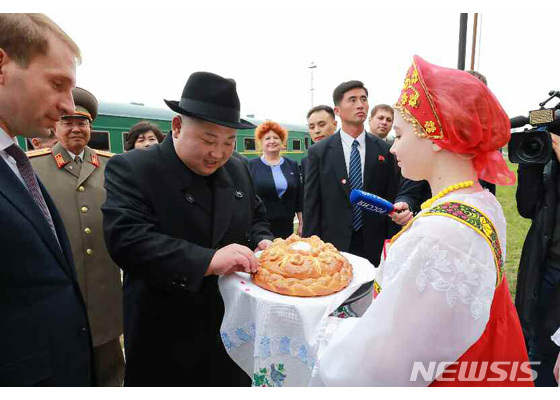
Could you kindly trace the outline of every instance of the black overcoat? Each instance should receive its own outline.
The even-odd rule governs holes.
[[[231,243],[238,243],[254,249],[260,240],[272,238],[262,202],[257,198],[246,164],[234,157],[212,175],[211,182],[212,195],[210,200],[200,184],[205,180],[185,166],[175,153],[171,134],[162,143],[147,150],[135,150],[113,157],[106,166],[105,179],[107,198],[103,207],[105,240],[111,256],[125,273],[124,288],[124,327],[126,360],[125,385],[138,386],[232,386],[249,382],[248,377],[234,364],[225,351],[219,334],[224,308],[215,276],[205,277],[205,273],[216,250]]]
[[[560,326],[560,284],[556,288],[554,294],[546,308],[543,325],[538,328],[541,332],[537,332],[537,304],[544,270],[556,223],[556,214],[558,198],[558,181],[559,166],[557,161],[554,159],[545,165],[519,165],[518,172],[518,185],[516,195],[518,211],[522,217],[532,219],[532,223],[524,243],[520,261],[517,279],[515,303],[526,340],[535,335],[549,338]],[[552,341],[548,341],[551,348],[555,346]]]

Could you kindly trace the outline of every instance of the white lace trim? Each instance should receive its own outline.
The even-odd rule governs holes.
[[[420,293],[425,292],[428,287],[445,294],[446,303],[449,308],[453,307],[459,302],[468,306],[472,317],[476,320],[489,315],[495,287],[495,267],[493,261],[487,266],[476,259],[448,244],[442,244],[437,239],[422,237],[415,237],[415,247],[409,247],[413,244],[408,240],[400,242],[396,251],[390,251],[384,265],[382,288],[389,285],[401,274],[411,275],[408,277],[413,279],[416,287]],[[409,251],[402,251],[407,247]]]
[[[234,327],[220,332],[223,344],[228,352],[237,347],[244,346],[253,346],[255,358],[261,358],[265,359],[280,355],[289,355],[300,360],[304,364],[311,370],[314,368],[316,361],[314,354],[306,343],[300,339],[285,335],[279,336],[265,336],[256,334],[255,324],[251,322],[239,327]]]
[[[445,293],[447,304],[451,308],[459,301],[469,306],[472,317],[477,321],[481,316],[489,314],[494,290],[494,281],[484,268],[475,264],[475,261],[463,256],[448,258],[448,252],[440,249],[438,245],[434,245],[429,249],[416,277],[416,286],[420,292],[424,291],[428,282],[433,289]]]
[[[382,268],[382,289],[397,281],[400,274],[405,274],[408,278],[413,279],[416,287],[421,294],[429,288],[444,293],[447,305],[450,309],[459,303],[469,306],[472,317],[476,320],[489,315],[495,287],[496,272],[491,249],[470,227],[446,217],[433,216],[433,220],[425,221],[421,218],[392,245]],[[451,195],[439,200],[435,204],[464,198],[471,204],[487,211],[491,219],[495,220],[499,230],[505,230],[501,209],[494,196],[486,191],[464,195]],[[500,241],[505,255],[505,237],[501,236]]]

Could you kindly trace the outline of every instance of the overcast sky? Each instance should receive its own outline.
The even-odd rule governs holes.
[[[45,10],[81,47],[84,60],[77,73],[78,84],[94,93],[99,100],[115,102],[141,102],[148,106],[166,107],[162,99],[179,99],[184,84],[192,72],[204,70],[237,80],[243,114],[254,114],[256,118],[303,124],[310,105],[310,64],[314,61],[314,104],[332,104],[332,91],[341,82],[354,79],[363,80],[370,93],[370,106],[383,102],[393,104],[397,99],[413,54],[418,54],[431,63],[457,68],[459,25],[459,13],[401,13],[376,10],[374,5],[352,8],[353,1],[346,1],[347,8],[335,9],[324,6],[319,12],[293,7],[286,13],[241,8],[225,10],[217,7],[215,12],[186,5],[179,9],[164,7],[148,14],[136,14],[124,11],[87,14]],[[560,90],[560,57],[557,50],[560,31],[556,9],[539,14],[520,13],[516,14],[491,12],[480,14],[475,68],[487,76],[490,87],[511,117],[536,109],[551,89]],[[469,14],[467,70],[470,65],[473,14]],[[413,11],[413,7],[403,6],[403,11]]]

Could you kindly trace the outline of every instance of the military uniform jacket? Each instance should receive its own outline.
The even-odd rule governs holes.
[[[103,186],[105,165],[112,154],[95,150],[88,147],[85,148],[81,172],[77,172],[78,168],[68,152],[59,143],[51,149],[28,152],[33,167],[52,197],[60,213],[70,240],[73,258],[75,263],[79,285],[84,298],[91,327],[94,346],[98,346],[116,338],[122,333],[122,289],[119,267],[111,260],[103,238],[101,206],[105,199],[105,190]]]
[[[204,276],[217,249],[232,243],[242,244],[253,250],[261,240],[273,238],[265,218],[266,210],[256,194],[247,166],[234,156],[209,178],[199,176],[186,167],[176,154],[170,134],[162,143],[147,150],[135,150],[113,157],[107,165],[105,184],[107,191],[107,200],[103,207],[105,236],[110,253],[119,266],[125,271],[124,288],[124,315],[126,363],[125,386],[238,386],[241,372],[226,353],[219,334],[224,307],[215,276]]]

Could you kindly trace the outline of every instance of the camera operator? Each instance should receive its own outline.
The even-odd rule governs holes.
[[[531,366],[538,374],[535,382],[535,386],[557,386],[553,370],[560,348],[550,339],[560,325],[560,173],[560,137],[552,133],[552,159],[545,164],[520,164],[518,170],[518,185],[516,195],[518,211],[522,217],[533,219],[523,247],[518,274],[516,298],[515,302],[523,329],[531,362],[540,360],[541,364]]]

